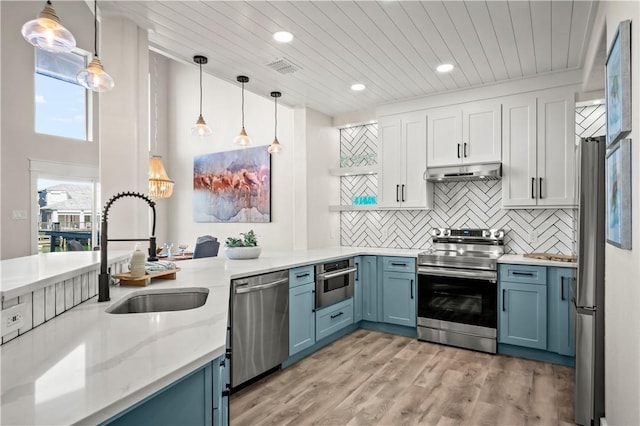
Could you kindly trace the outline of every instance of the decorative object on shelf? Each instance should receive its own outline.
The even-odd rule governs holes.
[[[195,222],[251,222],[256,223],[271,222],[271,156],[264,146],[202,155],[194,158],[193,182],[194,187],[193,204],[193,217]]]
[[[272,143],[268,149],[269,154],[278,153],[282,151],[282,147],[278,140],[277,135],[277,99],[281,96],[281,92],[276,91],[269,93],[274,99],[274,105],[275,111],[274,118],[275,116],[274,123],[274,139]]]
[[[341,156],[340,161],[340,167],[356,167],[376,165],[377,163],[377,155],[374,153],[366,153],[368,154],[363,154],[348,156]]]
[[[245,130],[244,119],[244,84],[249,82],[249,77],[245,76],[237,76],[237,81],[241,83],[242,87],[242,105],[241,109],[242,115],[242,128],[239,135],[234,139],[234,143],[241,146],[248,146],[252,144],[252,140],[247,134]]]
[[[632,247],[632,221],[631,178],[632,174],[631,165],[631,139],[625,139],[620,141],[611,148],[607,154],[606,163],[606,215],[607,219],[606,238],[608,243],[620,248],[630,250]]]
[[[196,122],[196,124],[192,127],[191,131],[191,135],[203,137],[210,136],[212,132],[211,128],[207,125],[203,117],[202,112],[202,65],[209,63],[207,57],[200,55],[195,55],[193,58],[194,62],[199,65],[199,75],[200,79],[199,92],[200,97],[199,108],[199,116]]]
[[[161,156],[157,155],[153,155],[149,162],[148,178],[149,192],[150,197],[155,199],[168,198],[173,194],[174,183],[169,177],[162,162]],[[158,117],[157,86],[158,73],[157,70],[157,57],[154,56],[154,73],[155,77],[154,82],[154,146],[157,152]]]
[[[239,234],[243,236],[240,238],[228,237],[225,242],[225,253],[229,259],[253,259],[258,258],[261,252],[261,247],[258,245],[257,238],[253,230],[248,231],[250,232]]]
[[[351,198],[354,205],[372,205],[377,204],[377,196],[355,196]]]
[[[77,75],[77,79],[78,83],[87,89],[97,92],[105,92],[111,90],[115,84],[113,79],[109,74],[104,71],[104,68],[99,58],[97,46],[98,45],[97,36],[97,0],[94,0],[94,57],[87,67],[87,68],[81,71]]]
[[[25,40],[36,47],[47,51],[56,53],[69,52],[76,47],[76,41],[72,33],[63,26],[52,5],[51,1],[47,1],[45,6],[36,19],[28,21],[22,26],[21,33]]]
[[[606,104],[607,126],[607,146],[627,136],[631,129],[632,124],[631,115],[631,78],[630,21],[626,20],[620,23],[609,50],[606,63]]]

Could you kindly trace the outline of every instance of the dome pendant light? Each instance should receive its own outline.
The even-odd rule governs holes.
[[[191,135],[203,137],[210,136],[212,132],[211,128],[207,125],[203,117],[202,112],[202,65],[209,63],[207,57],[201,55],[197,55],[192,58],[196,64],[199,64],[200,72],[200,103],[199,116],[197,120],[195,125],[191,128]]]
[[[26,41],[34,46],[50,52],[58,53],[69,52],[76,47],[76,41],[73,35],[65,27],[61,25],[60,20],[52,6],[51,1],[47,1],[45,7],[40,13],[37,19],[26,22],[22,27],[21,32]]]
[[[234,139],[234,143],[244,147],[248,146],[252,144],[252,140],[247,134],[245,130],[244,123],[244,84],[249,82],[249,78],[245,76],[237,76],[237,81],[242,84],[242,128],[239,135]]]
[[[272,143],[268,149],[269,154],[272,154],[281,152],[283,148],[279,142],[277,136],[277,99],[282,96],[281,92],[274,91],[269,94],[273,97],[275,106],[274,135],[274,139]]]
[[[94,58],[86,68],[77,74],[77,81],[84,87],[95,92],[105,92],[111,90],[114,86],[114,79],[107,73],[106,73],[98,55],[97,43],[97,0],[94,0]]]

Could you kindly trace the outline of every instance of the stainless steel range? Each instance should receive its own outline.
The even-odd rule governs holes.
[[[431,232],[433,248],[418,255],[418,339],[493,353],[497,351],[497,259],[504,254],[504,231],[499,229],[461,229],[433,228]]]

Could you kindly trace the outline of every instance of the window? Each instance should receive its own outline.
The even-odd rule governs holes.
[[[87,99],[88,95],[86,89],[77,83],[76,74],[86,67],[87,56],[75,53],[53,53],[34,48],[36,57],[35,80],[35,131],[39,133],[83,140],[87,140]]]

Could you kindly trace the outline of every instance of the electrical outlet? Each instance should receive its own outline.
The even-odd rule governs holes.
[[[528,239],[531,241],[529,242],[534,244],[538,242],[538,235],[537,230],[532,230],[530,233],[530,238]]]
[[[2,337],[17,330],[22,327],[24,323],[25,309],[25,305],[26,304],[22,303],[6,309],[1,311],[1,329]]]

